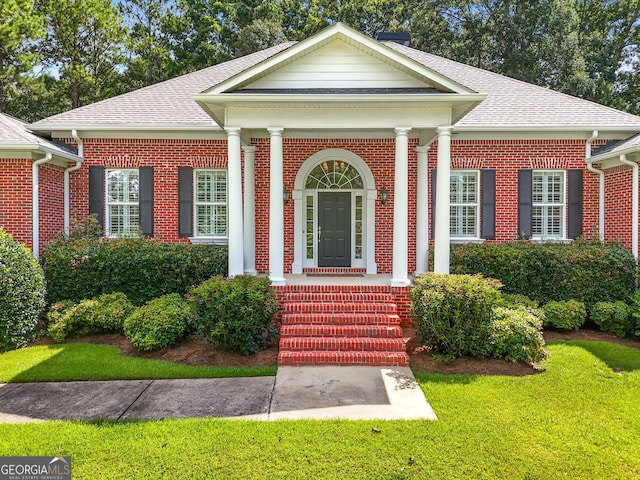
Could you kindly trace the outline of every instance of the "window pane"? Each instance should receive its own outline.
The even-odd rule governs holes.
[[[473,238],[478,236],[478,217],[479,209],[478,205],[479,195],[478,196],[479,187],[478,182],[479,176],[477,171],[452,171],[450,178],[450,236],[455,237],[468,237]]]
[[[195,190],[194,194],[195,206],[195,232],[196,236],[227,236],[227,174],[226,170],[196,170],[194,176],[194,184]]]
[[[138,205],[109,205],[109,234],[117,236],[131,236],[139,234],[139,209]]]
[[[329,160],[323,162],[315,167],[308,176],[304,187],[310,189],[360,189],[364,188],[362,179],[359,173],[353,166],[346,162],[341,160]]]
[[[130,236],[139,234],[139,178],[137,170],[117,169],[119,170],[107,170],[106,175],[106,192],[107,214],[108,218],[107,225],[107,234],[111,236]]]
[[[533,173],[533,183],[532,236],[540,238],[561,238],[563,233],[564,201],[564,171],[541,171]]]

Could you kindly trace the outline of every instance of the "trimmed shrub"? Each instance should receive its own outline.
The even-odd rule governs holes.
[[[218,275],[191,290],[191,300],[194,307],[196,330],[215,344],[248,355],[267,348],[276,331],[272,325],[279,308],[275,294],[271,288],[269,279],[264,277],[246,276],[237,276],[227,280]]]
[[[584,303],[574,300],[550,302],[542,306],[544,313],[544,326],[560,330],[577,330],[585,323],[587,314]]]
[[[510,294],[502,293],[497,303],[500,306],[511,308],[515,308],[524,307],[529,310],[534,309],[538,309],[538,303],[525,295],[521,294]]]
[[[541,332],[542,320],[530,311],[523,308],[514,308],[496,307],[493,311],[494,316],[490,325],[490,340],[493,357],[502,358],[512,362],[519,362],[536,363],[545,359],[548,354],[544,347],[545,343]]]
[[[4,351],[17,348],[27,343],[35,337],[35,332],[40,315],[45,307],[45,282],[42,269],[28,248],[14,241],[12,237],[0,227],[0,351]]]
[[[138,350],[147,351],[153,351],[172,345],[188,331],[188,319],[190,311],[189,304],[178,294],[173,293],[157,298],[136,309],[124,322],[124,334]]]
[[[86,300],[74,306],[69,306],[69,302],[60,302],[53,305],[50,310],[48,316],[49,324],[48,333],[55,342],[60,343],[64,341],[66,337],[72,334],[79,336],[86,335],[91,332],[122,332],[124,320],[133,312],[134,307],[122,292],[116,292],[111,294],[102,295],[96,299]]]
[[[412,306],[412,314],[417,323],[417,335],[419,340],[433,349],[434,353],[447,362],[463,355],[477,356],[486,356],[491,355],[489,340],[492,309],[500,295],[499,289],[501,285],[497,280],[484,278],[480,275],[446,275],[429,273],[416,278],[411,292]]]
[[[111,292],[124,292],[134,305],[141,305],[150,300],[169,293],[186,294],[190,288],[215,275],[227,274],[227,247],[219,245],[192,245],[172,243],[162,243],[142,238],[96,239],[94,229],[83,225],[79,227],[87,236],[72,234],[69,239],[61,237],[53,241],[45,250],[42,256],[42,264],[48,284],[48,302],[53,303],[63,300],[70,300],[77,302]]]
[[[459,274],[474,274],[479,273],[486,277],[499,279],[504,286],[502,292],[524,294],[541,304],[553,301],[564,301],[574,299],[591,305],[599,301],[612,301],[625,300],[635,289],[636,262],[631,252],[620,245],[581,240],[577,240],[570,244],[536,244],[523,241],[498,244],[472,244],[452,246],[451,261],[451,272]]]
[[[590,319],[604,332],[611,333],[615,336],[621,338],[634,331],[633,320],[631,314],[631,307],[622,301],[615,302],[599,302],[595,304],[590,313]]]

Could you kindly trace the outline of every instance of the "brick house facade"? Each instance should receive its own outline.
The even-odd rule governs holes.
[[[288,43],[133,92],[57,115],[20,129],[46,143],[45,137],[71,145],[56,160],[39,166],[39,250],[73,220],[96,212],[108,236],[137,232],[168,242],[216,242],[229,244],[230,274],[251,273],[269,274],[275,286],[286,284],[285,275],[298,275],[315,270],[389,275],[391,286],[409,285],[411,275],[430,268],[447,273],[450,242],[503,242],[523,237],[551,241],[568,241],[579,236],[619,239],[637,254],[637,166],[629,165],[640,160],[640,118],[389,42],[376,41],[337,23],[303,42]],[[0,224],[19,240],[32,247],[33,162],[39,157],[2,159]],[[435,265],[427,266],[428,248],[434,248]]]

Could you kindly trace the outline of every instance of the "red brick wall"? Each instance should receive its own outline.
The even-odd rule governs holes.
[[[32,248],[32,159],[0,159],[0,224],[7,232],[12,234],[15,240]],[[39,165],[39,214],[40,218],[39,241],[40,252],[56,236],[63,231],[63,168],[49,164]]]
[[[225,168],[227,164],[227,148],[225,140],[152,140],[86,139],[84,147],[85,163],[80,171],[72,173],[72,217],[81,218],[88,214],[88,165],[103,165],[108,168],[136,168],[140,166],[154,166],[154,221],[155,237],[162,241],[188,241],[178,237],[178,203],[177,174],[179,165],[197,168]],[[585,142],[576,140],[470,140],[451,142],[452,168],[497,169],[496,194],[497,198],[496,241],[509,241],[517,238],[517,177],[519,169],[564,169],[584,167]],[[316,152],[329,148],[344,148],[361,157],[370,167],[378,189],[384,184],[389,192],[389,201],[385,207],[376,202],[376,259],[379,273],[392,273],[392,232],[393,216],[395,139],[287,139],[283,141],[284,163],[284,184],[289,190],[293,189],[296,174],[304,161]],[[260,273],[268,272],[269,170],[269,139],[252,139],[252,144],[256,146],[256,267]],[[584,181],[583,233],[590,236],[597,231],[598,213],[598,176],[585,170]],[[409,152],[410,191],[409,198],[409,273],[415,269],[415,199],[417,158],[414,148],[417,144],[417,139],[410,139]],[[294,201],[285,205],[285,272],[290,272],[294,253]],[[429,171],[437,166],[437,143],[429,151]]]
[[[72,174],[71,188],[73,193],[70,210],[72,218],[81,219],[88,215],[88,190],[89,166],[103,165],[107,168],[137,168],[143,166],[150,166],[154,168],[154,237],[160,241],[187,242],[189,239],[178,237],[178,167],[185,166],[196,168],[227,168],[227,141],[211,140],[162,140],[140,139],[85,139],[84,144],[84,155],[85,161],[82,168]]]
[[[618,240],[622,242],[625,247],[631,249],[632,243],[632,168],[628,166],[620,166],[605,170],[605,238],[608,240]]]
[[[453,141],[451,147],[452,169],[496,169],[496,241],[500,242],[518,239],[518,169],[571,169],[584,168],[585,140],[469,140],[467,141]],[[590,236],[598,232],[598,176],[585,169],[583,179],[583,235]],[[429,183],[431,187],[431,170],[437,166],[437,143],[429,150]],[[433,232],[430,237],[433,243]]]
[[[394,176],[395,139],[288,139],[284,138],[283,145],[284,184],[289,190],[293,189],[296,175],[303,163],[312,155],[320,151],[331,148],[346,149],[361,157],[371,169],[378,190],[384,184],[389,192],[389,200],[386,206],[376,203],[376,261],[379,273],[391,273],[392,267]],[[255,157],[256,173],[256,267],[259,272],[268,272],[269,187],[269,139],[252,139],[256,149]],[[289,202],[285,207],[284,215],[285,229],[285,273],[290,273],[294,257],[294,202]],[[409,214],[409,272],[415,271],[415,200],[416,180],[415,175],[410,175]],[[411,138],[409,146],[409,172],[415,172],[417,165],[417,158],[415,150],[418,141]]]
[[[40,254],[51,240],[64,231],[64,168],[58,166],[47,164],[39,165],[39,222],[40,226],[39,235],[39,240]]]
[[[23,243],[31,248],[32,244],[32,184],[31,177],[32,161],[28,159],[0,159],[0,224],[6,232],[11,233],[16,241]]]

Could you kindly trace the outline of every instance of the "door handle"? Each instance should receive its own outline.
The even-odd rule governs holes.
[[[321,226],[318,226],[317,231],[318,242],[319,244],[321,240],[322,230]]]

